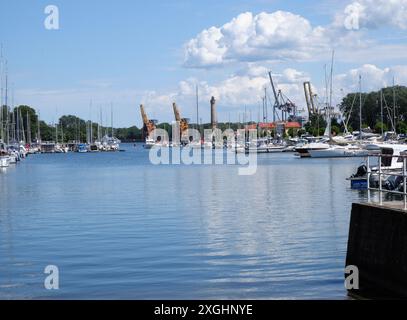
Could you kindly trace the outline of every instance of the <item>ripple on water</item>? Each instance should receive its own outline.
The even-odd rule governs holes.
[[[285,299],[346,298],[342,280],[351,202],[364,195],[349,191],[345,178],[351,174],[360,161],[298,160],[290,154],[260,155],[257,173],[253,176],[238,176],[236,166],[151,166],[148,161],[148,152],[125,144],[126,153],[47,155],[32,156],[16,168],[0,174],[0,297],[7,299],[22,298],[26,299],[67,298],[91,299],[95,298],[148,299]],[[56,264],[60,269],[60,291],[48,293],[43,287],[45,265]]]

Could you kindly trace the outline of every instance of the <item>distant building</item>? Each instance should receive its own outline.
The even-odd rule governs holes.
[[[274,131],[278,134],[283,135],[284,133],[287,134],[290,129],[293,129],[295,135],[298,131],[298,130],[302,129],[302,125],[298,122],[274,122],[272,123],[261,123],[249,125],[245,126],[246,130],[267,130]]]

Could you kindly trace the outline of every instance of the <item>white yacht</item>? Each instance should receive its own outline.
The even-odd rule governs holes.
[[[312,142],[301,147],[297,147],[296,150],[298,156],[302,158],[307,158],[311,157],[311,155],[310,151],[315,151],[326,150],[330,148],[330,146],[328,143],[320,142]]]
[[[311,158],[334,158],[355,157],[365,157],[369,155],[369,151],[360,147],[355,145],[341,146],[337,145],[333,145],[328,148],[320,149],[308,149]]]

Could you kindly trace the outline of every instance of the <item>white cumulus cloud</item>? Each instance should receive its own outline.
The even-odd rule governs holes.
[[[403,29],[407,29],[407,0],[357,0],[345,7],[344,14],[339,16],[339,20],[343,20],[344,23],[348,22],[352,24],[356,23],[355,27],[364,28],[378,28],[384,26],[391,26]]]
[[[185,65],[191,67],[211,67],[234,61],[253,61],[291,59],[310,59],[313,53],[319,50],[329,50],[329,40],[325,29],[321,26],[313,27],[309,21],[302,16],[283,11],[277,11],[272,13],[263,12],[257,15],[250,12],[242,13],[220,28],[212,27],[203,31],[195,38],[190,40],[185,46]]]
[[[396,84],[405,84],[407,81],[407,65],[401,65],[383,68],[380,68],[371,64],[365,64],[358,68],[351,69],[347,73],[341,74],[336,77],[337,87],[342,89],[346,92],[354,92],[359,90],[359,75],[362,76],[362,90],[365,92],[374,91],[384,87],[393,86],[393,77]]]

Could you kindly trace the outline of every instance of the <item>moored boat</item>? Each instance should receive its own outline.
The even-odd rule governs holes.
[[[329,148],[325,149],[309,149],[308,151],[310,155],[311,158],[336,158],[357,157],[365,157],[369,154],[369,150],[363,149],[358,146],[330,146]]]

